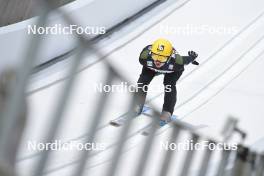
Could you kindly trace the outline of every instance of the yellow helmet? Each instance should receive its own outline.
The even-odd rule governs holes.
[[[171,56],[171,55],[173,51],[173,47],[169,40],[163,39],[159,39],[157,40],[153,43],[151,48],[152,56],[153,59],[161,62],[166,62],[169,56]]]

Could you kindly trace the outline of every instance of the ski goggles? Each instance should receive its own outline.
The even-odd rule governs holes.
[[[158,55],[154,53],[152,53],[151,56],[154,61],[158,61],[162,63],[168,62],[167,61],[169,57],[167,56]]]

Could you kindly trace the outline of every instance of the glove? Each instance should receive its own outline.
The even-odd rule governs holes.
[[[198,57],[198,54],[197,53],[193,51],[189,51],[188,54],[191,58],[192,56],[193,61],[194,60]]]
[[[194,60],[198,57],[198,54],[197,53],[193,51],[189,51],[188,54],[188,56],[182,56],[183,58],[183,64],[186,65],[190,64],[191,63],[195,65],[199,65],[199,63]]]
[[[194,65],[199,65],[199,62],[195,61],[195,60],[198,56],[198,54],[197,53],[193,51],[189,51],[188,54],[193,60],[192,63]]]

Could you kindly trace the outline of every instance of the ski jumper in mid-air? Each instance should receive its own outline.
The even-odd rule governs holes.
[[[150,83],[155,76],[162,74],[164,74],[164,78],[163,83],[165,88],[164,91],[165,95],[164,96],[164,101],[162,110],[160,118],[160,127],[166,124],[173,119],[171,119],[177,99],[177,95],[176,84],[178,80],[182,74],[184,70],[184,65],[191,63],[196,65],[200,64],[194,60],[199,56],[196,52],[192,51],[188,51],[188,56],[183,56],[179,55],[172,45],[169,40],[163,39],[158,39],[151,45],[145,47],[142,51],[140,55],[139,60],[140,64],[143,65],[142,71],[139,78],[137,83],[138,87],[137,98],[138,96],[137,105],[137,111],[141,114],[146,98],[148,89],[147,88]]]

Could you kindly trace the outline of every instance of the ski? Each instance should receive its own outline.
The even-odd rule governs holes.
[[[131,114],[130,116],[129,112],[127,112],[115,119],[110,121],[110,123],[109,121],[110,125],[117,127],[118,127],[122,126],[125,122],[129,120],[130,117],[131,119]],[[145,106],[144,106],[141,113],[145,113],[152,108]],[[136,117],[140,115],[139,113],[138,115],[134,116]]]
[[[187,128],[193,130],[193,131],[208,127],[208,125],[203,124],[197,125],[193,125],[183,121],[179,118],[180,117],[176,115],[172,115],[171,120],[170,122],[163,126],[158,126],[160,125],[156,124],[156,133],[155,135],[161,134],[162,132],[166,131],[167,128],[172,125],[171,123],[175,121],[178,121],[179,122]],[[144,136],[146,136],[150,135],[152,126],[153,125],[149,125],[139,131],[140,134]],[[153,118],[153,116],[148,113],[142,113],[148,116]],[[162,130],[163,129],[165,130]]]
[[[170,125],[170,123],[179,119],[178,116],[174,115],[171,116],[171,121],[165,125],[164,126],[160,126],[158,123],[155,128],[157,128],[157,130],[163,129],[161,128],[168,126],[166,125]],[[148,136],[151,132],[151,130],[152,126],[149,126],[141,130],[140,134],[144,136]],[[143,113],[143,114],[148,116],[152,118],[153,118],[153,116],[147,113]]]

